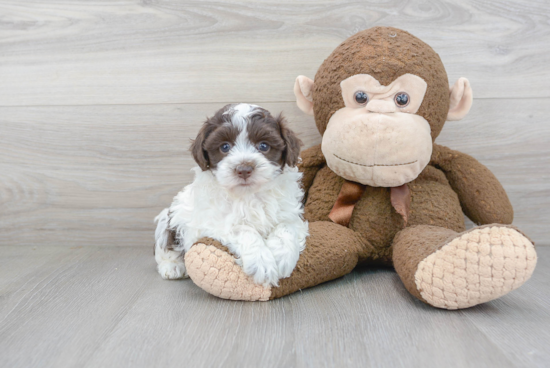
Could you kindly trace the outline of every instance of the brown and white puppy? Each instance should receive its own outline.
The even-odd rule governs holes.
[[[193,156],[198,165],[193,183],[185,187],[174,199],[172,205],[161,212],[157,218],[155,253],[159,273],[165,280],[186,277],[183,256],[199,238],[208,237],[218,240],[237,256],[245,272],[254,278],[255,283],[267,285],[277,285],[279,279],[290,276],[304,247],[307,234],[307,223],[303,219],[301,176],[296,167],[299,157],[301,142],[288,127],[281,116],[275,118],[266,110],[258,106],[246,104],[226,105],[205,122],[191,148]]]

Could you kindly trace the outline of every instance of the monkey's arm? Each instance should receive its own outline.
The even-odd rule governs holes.
[[[443,170],[452,188],[458,195],[464,213],[476,224],[488,224],[492,223],[511,224],[513,220],[513,209],[508,197],[504,189],[498,180],[491,171],[474,158],[466,154],[452,150],[444,146],[434,144],[434,147],[430,164]]]
[[[301,152],[301,161],[298,165],[299,171],[303,174],[302,181],[302,186],[304,190],[304,203],[307,198],[309,188],[310,188],[317,173],[325,164],[326,162],[321,150],[321,144],[311,147]]]

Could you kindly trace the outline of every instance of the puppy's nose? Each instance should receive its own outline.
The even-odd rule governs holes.
[[[243,179],[247,179],[251,174],[253,170],[253,168],[251,165],[243,164],[245,165],[241,165],[237,166],[236,171],[239,177]]]

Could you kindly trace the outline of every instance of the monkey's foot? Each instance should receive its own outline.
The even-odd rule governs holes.
[[[185,255],[185,265],[189,276],[196,285],[207,292],[215,296],[226,299],[250,301],[266,301],[270,299],[272,293],[271,288],[256,284],[251,277],[244,273],[242,267],[235,262],[235,258],[228,252],[227,248],[222,245],[219,242],[204,238],[195,243]]]
[[[435,307],[447,309],[457,309],[466,308],[496,299],[519,287],[529,279],[535,269],[537,257],[533,243],[525,236],[513,228],[502,225],[491,225],[486,227],[476,228],[459,235],[422,260],[418,265],[414,277],[415,285],[424,301]]]

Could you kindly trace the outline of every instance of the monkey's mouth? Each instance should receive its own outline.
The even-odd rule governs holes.
[[[367,164],[363,164],[350,161],[340,157],[338,155],[334,154],[333,154],[335,157],[345,162],[360,166],[367,167],[380,167],[397,166],[401,166],[413,164],[417,162],[419,161],[417,160],[415,160],[411,162],[396,164],[373,164],[371,165]]]

